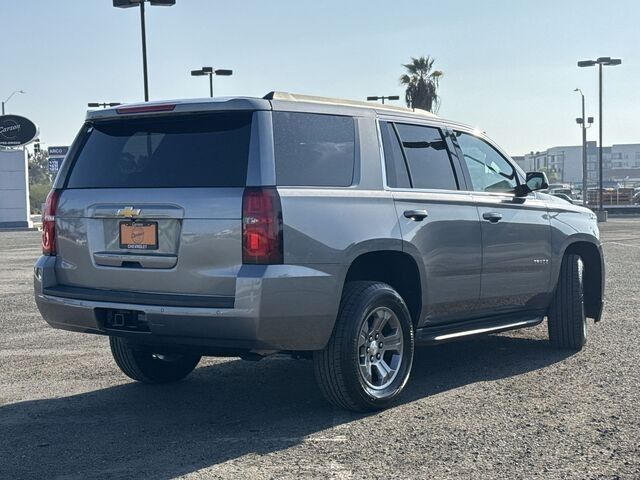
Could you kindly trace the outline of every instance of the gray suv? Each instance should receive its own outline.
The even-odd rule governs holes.
[[[589,210],[540,192],[548,186],[544,173],[525,173],[498,147],[478,130],[422,112],[395,107],[272,92],[263,98],[238,98],[137,104],[90,112],[59,172],[43,217],[43,253],[35,265],[35,298],[41,314],[52,327],[108,336],[115,361],[125,374],[138,381],[156,383],[177,381],[189,374],[203,355],[258,359],[277,352],[312,359],[319,388],[330,402],[357,412],[387,407],[399,395],[409,378],[415,346],[536,325],[547,317],[550,342],[560,348],[581,349],[587,339],[586,317],[599,321],[603,305],[603,257],[595,215]]]

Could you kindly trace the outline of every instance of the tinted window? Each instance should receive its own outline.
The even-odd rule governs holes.
[[[68,179],[68,188],[133,188],[156,187],[211,187],[244,186],[246,180],[252,112],[181,116],[172,116],[99,122],[87,126],[84,144],[76,158]]]
[[[396,124],[407,160],[412,182],[414,188],[433,189],[443,189],[456,190],[458,187],[450,157],[443,136],[438,128],[401,124]]]
[[[402,150],[394,128],[392,124],[385,122],[380,122],[380,126],[383,145],[387,183],[388,186],[394,188],[410,188],[410,181]]]
[[[464,157],[471,179],[474,191],[499,192],[508,192],[513,191],[517,184],[515,169],[504,157],[485,141],[472,135],[461,132],[456,132],[456,136]]]
[[[284,186],[347,186],[352,185],[355,154],[355,132],[354,119],[350,117],[288,112],[273,112],[275,162],[277,184]]]

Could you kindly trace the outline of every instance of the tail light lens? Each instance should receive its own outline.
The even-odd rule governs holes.
[[[244,192],[243,199],[243,264],[283,264],[282,214],[280,200],[277,190],[273,187],[247,187]]]
[[[55,217],[60,190],[51,190],[47,197],[42,218],[42,251],[43,255],[56,255],[55,244]]]

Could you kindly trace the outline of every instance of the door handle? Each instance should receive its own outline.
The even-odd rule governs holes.
[[[415,221],[421,221],[428,216],[428,212],[425,210],[408,210],[404,211],[404,216]]]
[[[500,221],[502,218],[502,214],[495,212],[486,212],[482,214],[483,218],[483,219],[487,220],[492,223],[496,223]]]

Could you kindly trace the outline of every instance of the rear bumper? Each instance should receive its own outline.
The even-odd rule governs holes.
[[[36,303],[43,317],[51,327],[80,332],[128,337],[133,341],[143,344],[248,350],[290,350],[303,351],[323,349],[330,337],[337,314],[344,273],[338,265],[306,266],[284,265],[242,266],[236,281],[235,298],[226,297],[222,307],[213,307],[194,301],[192,306],[184,303],[190,296],[170,295],[172,301],[161,304],[157,300],[162,297],[151,294],[132,294],[124,296],[119,292],[101,291],[99,297],[88,295],[86,289],[59,286],[55,277],[55,257],[41,256],[35,265],[34,286]],[[126,331],[107,328],[100,320],[99,309],[133,310],[145,313],[149,332]]]

